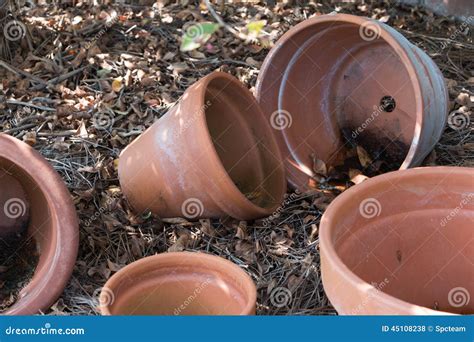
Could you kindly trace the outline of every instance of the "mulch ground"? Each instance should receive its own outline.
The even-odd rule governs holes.
[[[136,218],[123,198],[117,176],[117,160],[121,150],[169,109],[191,83],[215,70],[228,71],[252,88],[269,47],[245,42],[226,30],[220,29],[204,47],[189,53],[180,52],[179,47],[184,30],[195,22],[214,21],[206,7],[193,1],[161,1],[152,6],[128,5],[109,5],[98,8],[83,4],[59,7],[53,5],[21,9],[17,18],[28,26],[28,36],[15,42],[3,40],[0,51],[4,58],[0,62],[0,129],[32,145],[60,172],[72,195],[80,220],[80,250],[73,276],[62,296],[48,314],[96,314],[98,292],[108,278],[122,267],[142,257],[172,250],[204,251],[227,258],[244,268],[258,285],[258,314],[335,314],[323,291],[319,266],[318,224],[325,209],[338,192],[319,189],[303,194],[288,193],[282,207],[266,226],[263,221],[241,222],[232,219],[189,222],[183,219],[163,220],[150,215]],[[266,6],[262,4],[227,4],[219,13],[228,25],[238,30],[251,21],[266,20],[265,30],[271,45],[291,27],[309,17],[335,11],[377,18],[393,26],[432,57],[446,77],[451,102],[449,111],[458,110],[469,116],[474,105],[474,48],[472,28],[449,18],[437,16],[420,8],[414,8],[383,1],[366,4],[334,4],[324,1],[316,4]],[[474,166],[473,115],[471,123],[462,129],[447,128],[432,154],[425,160],[425,165],[445,165]],[[109,21],[115,10],[117,18]]]

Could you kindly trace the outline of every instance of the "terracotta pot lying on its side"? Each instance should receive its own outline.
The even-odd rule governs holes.
[[[307,188],[310,177],[316,176],[313,167],[315,158],[324,161],[328,167],[339,165],[346,159],[347,151],[360,145],[370,155],[376,170],[382,171],[404,169],[420,165],[439,139],[445,126],[447,115],[448,97],[442,74],[428,55],[411,43],[394,29],[378,21],[346,14],[318,16],[304,21],[285,33],[264,60],[257,82],[257,98],[267,118],[276,127],[277,139],[285,160],[289,183],[301,190]]]
[[[272,131],[251,93],[237,79],[226,73],[214,72],[191,86],[174,107],[127,147],[121,154],[118,171],[122,190],[133,208],[140,213],[150,210],[162,217],[185,217],[189,219],[230,216],[244,220],[267,216],[279,206],[286,191],[286,186],[283,163]]]
[[[39,253],[39,260],[37,265],[32,265],[34,272],[32,279],[21,291],[15,304],[2,313],[19,315],[36,314],[49,308],[59,297],[71,275],[76,258],[78,248],[79,234],[77,218],[70,195],[61,178],[39,153],[26,144],[14,138],[4,134],[0,134],[0,205],[1,214],[0,233],[0,243],[3,249],[7,248],[8,238],[11,234],[27,231],[28,239],[33,239],[37,250],[31,253]],[[18,274],[19,280],[24,275]]]
[[[250,277],[236,265],[220,257],[202,253],[177,252],[160,254],[141,259],[123,268],[109,279],[102,290],[99,300],[100,304],[100,311],[104,315],[255,315],[256,297],[256,288]]]
[[[474,206],[474,168],[438,167],[427,167],[388,173],[368,180],[347,190],[334,200],[323,215],[320,228],[321,269],[324,288],[332,304],[340,314],[381,315],[401,314],[405,315],[420,314],[424,315],[453,313],[458,314],[474,314],[474,308]]]

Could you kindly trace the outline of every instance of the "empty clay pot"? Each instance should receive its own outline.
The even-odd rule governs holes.
[[[191,86],[174,107],[127,147],[121,154],[118,173],[123,192],[134,209],[141,213],[150,210],[162,217],[183,217],[189,218],[230,216],[244,220],[267,216],[279,206],[286,190],[284,170],[280,153],[271,129],[251,93],[237,79],[223,72],[214,72]]]
[[[284,158],[290,184],[302,190],[307,188],[309,179],[314,176],[313,163],[315,158],[323,161],[329,166],[340,165],[348,148],[361,146],[368,152],[374,163],[383,160],[385,170],[404,169],[419,165],[439,139],[445,125],[448,102],[447,92],[442,74],[432,60],[422,51],[389,26],[371,19],[343,14],[320,16],[306,20],[285,33],[270,52],[263,63],[257,82],[257,98],[267,118],[276,129],[278,142]]]
[[[202,253],[177,252],[160,254],[141,259],[123,268],[109,279],[102,290],[99,300],[100,304],[100,310],[103,315],[250,315],[255,314],[256,299],[256,288],[250,277],[236,265],[220,257]]]
[[[31,265],[34,271],[31,281],[19,292],[17,302],[2,313],[19,315],[36,314],[49,308],[61,294],[71,275],[76,258],[78,246],[78,224],[73,204],[69,193],[60,177],[41,155],[28,145],[14,138],[4,134],[0,134],[0,208],[2,212],[0,216],[0,244],[3,251],[9,247],[8,235],[26,230],[28,241],[33,241],[32,245],[36,250],[30,252],[39,254],[38,265]],[[13,253],[12,258],[18,257]]]
[[[320,233],[320,243],[322,278],[325,291],[332,304],[340,314],[380,315],[445,314],[474,314],[474,275],[473,271],[474,257],[474,168],[428,167],[392,172],[368,180],[345,191],[332,202],[322,217]]]

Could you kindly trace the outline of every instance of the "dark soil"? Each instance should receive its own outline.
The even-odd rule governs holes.
[[[35,239],[27,236],[26,232],[9,238],[0,239],[0,312],[6,310],[15,303],[21,290],[30,282],[38,263],[39,255],[37,251]]]
[[[410,147],[398,140],[392,140],[387,137],[368,132],[364,132],[355,139],[351,136],[353,129],[342,129],[342,134],[346,140],[346,145],[348,145],[350,149],[356,149],[358,145],[365,150],[373,163],[365,167],[362,166],[356,153],[347,153],[351,156],[344,161],[344,168],[346,169],[351,168],[360,170],[365,175],[371,177],[384,173],[397,170],[399,169],[407,155]]]

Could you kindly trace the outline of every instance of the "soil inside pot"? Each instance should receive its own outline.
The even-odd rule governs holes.
[[[15,303],[21,290],[29,283],[33,276],[38,263],[39,257],[36,241],[25,232],[23,233],[0,239],[0,312],[5,311]]]
[[[380,136],[370,132],[365,132],[355,138],[353,136],[353,129],[347,128],[343,128],[341,132],[346,141],[346,154],[348,150],[356,149],[361,146],[367,153],[371,164],[363,166],[361,162],[360,157],[356,155],[353,161],[345,159],[342,170],[348,171],[347,167],[358,169],[364,174],[371,177],[388,172],[398,170],[402,164],[408,153],[410,147],[403,142],[398,140],[392,140],[388,137]]]

